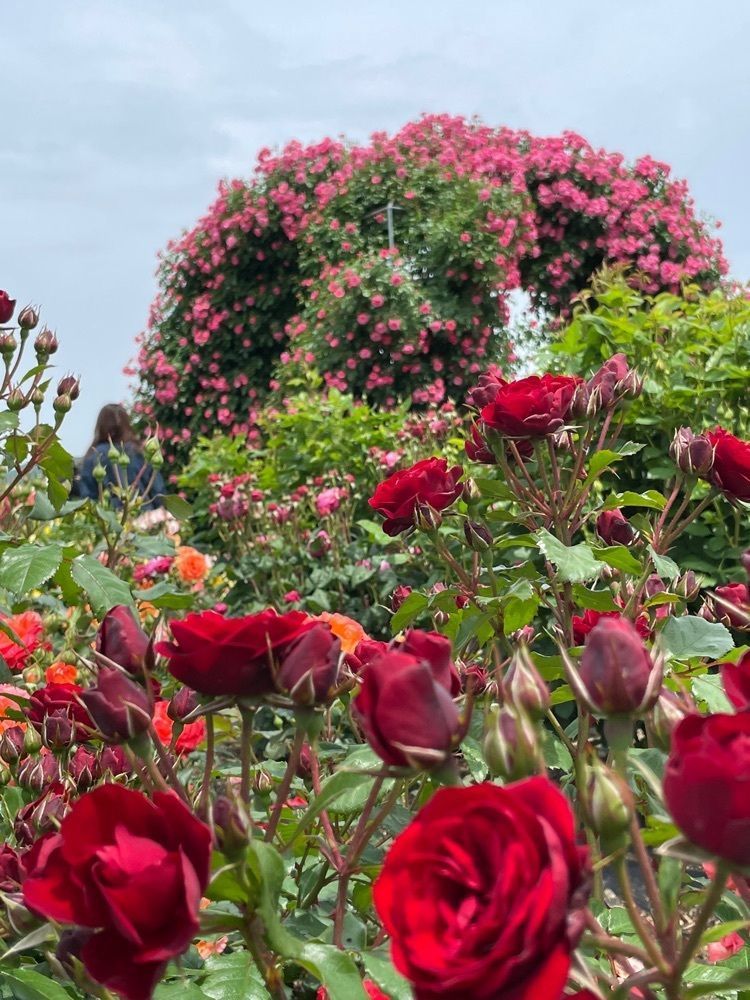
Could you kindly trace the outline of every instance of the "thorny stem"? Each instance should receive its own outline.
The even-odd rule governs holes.
[[[241,778],[240,793],[242,801],[247,805],[250,800],[250,781],[252,758],[252,743],[254,710],[242,707],[240,711],[242,723],[241,734]]]
[[[712,884],[696,919],[692,929],[676,961],[670,983],[668,987],[668,996],[678,998],[682,975],[698,948],[704,931],[717,905],[721,899],[729,877],[729,871],[723,863],[719,862]]]
[[[206,715],[206,751],[200,797],[199,802],[199,815],[208,816],[209,808],[211,780],[213,769],[215,746],[215,741],[214,718],[212,714]]]
[[[283,808],[288,796],[292,781],[299,766],[300,757],[306,734],[304,727],[299,724],[295,731],[295,735],[285,771],[281,782],[276,793],[276,797],[264,839],[268,843],[272,842],[275,835]]]

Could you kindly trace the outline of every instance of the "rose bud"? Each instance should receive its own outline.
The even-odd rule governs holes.
[[[12,333],[0,331],[0,354],[7,363],[11,360],[18,346],[18,342]]]
[[[548,688],[538,671],[526,647],[522,645],[514,654],[502,681],[501,688],[505,700],[522,709],[533,719],[544,715],[550,707],[550,697]]]
[[[26,754],[32,755],[37,753],[42,747],[42,741],[37,731],[32,727],[30,726],[26,728],[24,736],[24,750]]]
[[[15,850],[5,843],[0,849],[0,891],[7,892],[17,892],[22,879],[22,872],[19,855]]]
[[[471,505],[481,499],[481,493],[477,484],[473,478],[469,477],[463,481],[463,483],[461,496],[465,503]]]
[[[656,702],[661,686],[663,664],[661,660],[655,664],[636,629],[629,620],[621,617],[602,617],[588,635],[578,670],[567,660],[568,678],[575,693],[595,714],[603,716],[633,716],[647,710]]]
[[[618,836],[628,829],[631,819],[634,814],[634,802],[632,793],[626,783],[613,771],[596,758],[588,769],[588,809],[591,825],[595,833],[609,840]],[[615,845],[608,844],[607,852],[613,849]]]
[[[81,792],[86,791],[94,782],[97,771],[97,759],[94,753],[87,747],[79,745],[69,761],[67,770],[77,789]]]
[[[308,544],[308,550],[311,556],[316,559],[321,559],[332,549],[332,544],[329,533],[322,529],[315,533]]]
[[[6,763],[10,765],[16,764],[24,754],[24,729],[20,726],[16,725],[5,729],[0,736],[0,758]]]
[[[472,407],[477,410],[481,410],[493,401],[501,387],[507,384],[506,380],[501,377],[496,371],[490,370],[479,375],[477,385],[470,390],[466,397],[466,405]]]
[[[41,736],[43,743],[53,749],[61,749],[74,742],[78,743],[85,742],[91,735],[93,728],[92,721],[85,707],[79,700],[82,690],[77,684],[49,684],[33,693],[26,709],[28,719]]]
[[[439,530],[443,521],[441,514],[428,503],[418,503],[415,508],[414,517],[414,524],[417,529],[429,533],[434,532]]]
[[[398,585],[394,590],[391,596],[391,607],[394,613],[397,611],[412,592],[412,588],[405,585]]]
[[[3,290],[0,290],[0,324],[8,323],[12,318],[16,303],[16,300],[10,298],[7,292]]]
[[[132,771],[132,767],[127,758],[123,748],[119,745],[113,745],[109,746],[105,746],[99,755],[97,763],[97,773],[99,777],[104,779],[111,778],[115,778],[121,775],[129,775]]]
[[[167,709],[167,716],[175,722],[181,722],[191,714],[199,706],[198,694],[192,689],[188,687],[181,687],[173,696],[169,702]]]
[[[297,704],[308,706],[323,703],[329,700],[331,691],[336,683],[341,652],[341,640],[332,633],[330,626],[326,623],[320,623],[301,635],[291,646],[283,658],[276,678],[279,689],[289,694]]]
[[[467,519],[464,523],[464,534],[467,545],[475,552],[483,552],[488,550],[492,545],[493,541],[493,537],[488,528],[484,525]]]
[[[487,727],[483,745],[484,758],[492,775],[509,782],[518,780],[540,772],[544,766],[539,744],[536,726],[525,712],[519,707],[509,704],[500,706],[492,705],[487,714]]]
[[[674,587],[674,592],[688,602],[692,601],[697,597],[700,592],[700,583],[694,571],[689,570],[679,577]]]
[[[76,400],[79,396],[80,392],[80,383],[79,379],[72,375],[67,375],[60,380],[58,384],[57,391],[58,395],[63,395],[68,397],[72,400]]]
[[[591,392],[588,386],[585,382],[581,382],[576,386],[571,400],[570,411],[571,416],[578,419],[593,415],[597,411],[600,400],[598,396],[595,397],[592,409],[592,403]]]
[[[235,797],[221,795],[216,798],[213,807],[213,822],[216,841],[218,849],[231,861],[239,860],[244,857],[251,834],[251,821],[243,803]]]
[[[7,408],[12,412],[20,412],[27,404],[27,400],[22,390],[18,387],[14,387],[7,396],[6,401]]]
[[[629,545],[635,537],[635,532],[629,521],[625,517],[619,509],[602,512],[596,519],[596,531],[600,538],[608,545]]]
[[[711,471],[714,461],[714,448],[708,436],[703,434],[697,435],[689,428],[682,427],[676,432],[669,450],[670,456],[681,471],[687,475],[702,478],[706,477]]]
[[[18,325],[22,330],[29,331],[35,328],[39,321],[39,315],[37,310],[29,304],[20,311],[17,319]]]
[[[672,733],[677,725],[686,715],[690,709],[686,708],[674,692],[666,688],[663,688],[652,710],[650,731],[655,743],[663,750],[668,750],[670,746]]]
[[[714,589],[711,602],[714,612],[714,619],[729,627],[737,629],[745,629],[750,627],[750,587],[743,583],[731,583]]]
[[[72,401],[70,396],[66,395],[58,395],[53,400],[52,406],[55,413],[59,415],[62,415],[69,412],[72,406]]]
[[[20,844],[29,845],[38,838],[57,829],[69,809],[68,797],[62,784],[58,781],[50,785],[40,797],[23,807],[17,814],[14,824],[14,831],[16,838]]]
[[[53,754],[45,753],[35,757],[28,757],[23,760],[18,770],[17,780],[20,786],[33,791],[39,792],[49,785],[60,780],[61,774],[59,761]]]
[[[493,465],[497,465],[497,458],[493,452],[476,424],[473,424],[470,431],[471,437],[466,440],[464,444],[464,449],[467,456],[470,460],[482,464]],[[469,502],[473,502],[468,499],[464,497]],[[469,482],[474,482],[474,480],[469,480]]]
[[[58,342],[54,332],[45,327],[36,337],[34,343],[34,350],[39,359],[45,359],[56,352],[58,348]]]
[[[97,634],[95,647],[96,651],[129,673],[136,676],[142,674],[149,647],[149,639],[129,606],[119,605],[108,611],[101,623]]]
[[[145,690],[128,677],[125,673],[114,668],[100,668],[95,686],[81,693],[81,699],[86,706],[99,732],[110,742],[127,742],[146,731],[150,726],[153,708],[151,700]]]
[[[626,356],[621,353],[617,353],[604,362],[588,382],[588,388],[592,396],[596,396],[602,407],[606,408],[612,406],[624,395],[624,391],[620,387],[621,383],[627,378],[630,372]]]
[[[454,698],[461,692],[461,683],[459,674],[452,657],[452,643],[447,637],[439,633],[415,629],[410,629],[400,644],[393,644],[393,648],[429,663],[436,680],[450,692]]]
[[[385,763],[399,767],[428,768],[443,764],[450,756],[459,741],[461,726],[458,710],[451,697],[449,679],[438,663],[402,651],[390,650],[366,664],[363,670],[361,688],[353,703],[356,718],[372,748]]]

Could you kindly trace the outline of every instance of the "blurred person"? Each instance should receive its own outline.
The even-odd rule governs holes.
[[[99,500],[100,490],[109,491],[114,487],[135,487],[143,500],[143,509],[152,510],[162,506],[165,487],[161,473],[150,465],[144,456],[142,447],[136,436],[125,408],[118,404],[107,404],[99,411],[92,442],[82,461],[77,487],[78,496]],[[109,457],[113,447],[126,455],[129,460],[126,465]],[[98,466],[104,470],[104,475],[98,478],[94,471]],[[118,507],[122,503],[116,496],[112,500]]]

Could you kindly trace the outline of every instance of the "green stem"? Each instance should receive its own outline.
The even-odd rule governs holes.
[[[276,793],[276,797],[264,839],[268,843],[272,842],[275,835],[283,808],[288,796],[292,781],[298,769],[301,752],[307,732],[303,726],[297,725],[294,738],[284,775]]]
[[[209,816],[210,794],[211,780],[213,769],[215,746],[215,738],[214,719],[213,714],[209,713],[206,717],[206,750],[202,783],[199,804],[199,814],[205,817]]]
[[[241,778],[240,793],[242,801],[247,805],[250,800],[250,787],[251,767],[253,758],[252,751],[252,745],[254,709],[240,707],[240,713],[242,722],[241,737]]]

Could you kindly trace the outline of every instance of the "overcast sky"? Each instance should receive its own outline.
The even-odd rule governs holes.
[[[722,233],[733,274],[750,277],[750,116],[749,3],[737,0],[505,0],[380,0],[376,2],[209,0],[0,0],[0,283],[21,301],[39,301],[60,339],[59,366],[82,374],[84,392],[65,426],[64,441],[74,452],[84,450],[101,404],[127,398],[127,381],[122,373],[153,296],[156,252],[208,206],[220,176],[249,174],[259,147],[341,133],[360,139],[376,129],[393,130],[422,111],[480,114],[488,123],[524,127],[543,135],[574,128],[594,143],[635,156],[647,153],[671,163],[676,174],[687,178],[700,211],[723,221]]]

